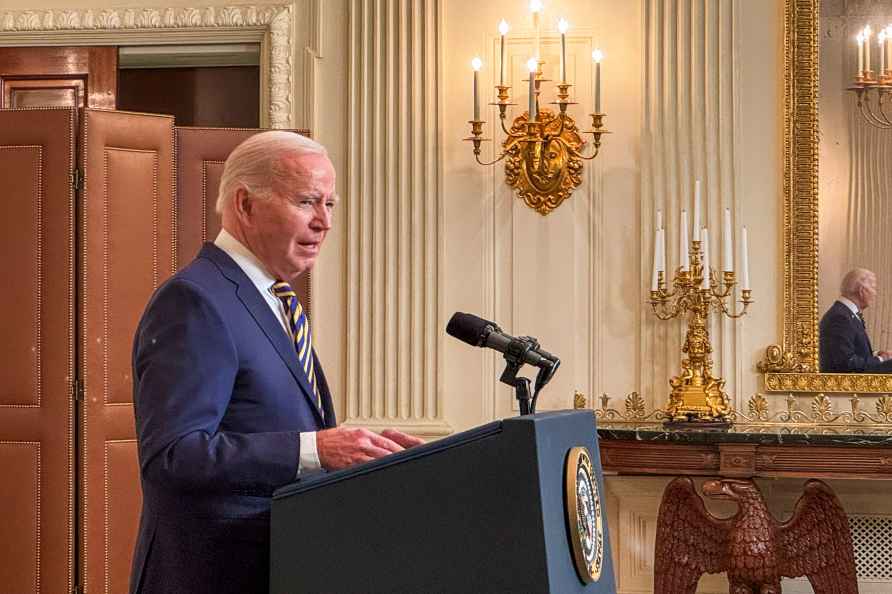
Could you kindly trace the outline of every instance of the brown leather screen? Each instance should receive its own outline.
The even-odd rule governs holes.
[[[74,404],[72,386],[75,368],[74,319],[75,272],[74,267],[74,194],[69,175],[75,168],[75,110],[61,108],[0,110],[0,179],[4,183],[0,199],[0,251],[4,256],[4,285],[0,295],[0,334],[3,338],[3,362],[0,366],[0,487],[0,591],[21,594],[41,592],[68,592],[72,588],[74,521]]]
[[[176,127],[177,147],[177,199],[178,209],[177,264],[179,269],[190,262],[198,252],[203,242],[215,240],[221,226],[220,216],[214,211],[224,162],[235,147],[249,137],[265,130],[257,129],[208,128],[197,127]],[[305,310],[311,316],[312,309],[310,298],[310,273],[300,276],[294,288]],[[309,130],[292,130],[296,133],[309,136]]]
[[[85,176],[81,216],[81,323],[83,343],[82,376],[85,380],[85,401],[82,425],[81,458],[82,562],[85,592],[126,592],[141,503],[132,401],[131,352],[135,327],[151,294],[175,269],[174,131],[173,117],[89,109],[85,110],[82,137],[82,159]]]

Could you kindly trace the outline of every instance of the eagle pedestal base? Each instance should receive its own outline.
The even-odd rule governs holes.
[[[781,524],[772,517],[757,486],[750,480],[723,479],[706,481],[701,488],[706,497],[737,502],[738,512],[726,520],[714,517],[707,511],[690,478],[682,477],[672,481],[665,490],[659,512],[655,549],[655,594],[693,594],[703,573],[727,572],[730,585],[730,594],[781,594],[781,578],[807,576],[816,594],[858,594],[853,545],[846,514],[830,487],[818,480],[809,480],[790,520]]]

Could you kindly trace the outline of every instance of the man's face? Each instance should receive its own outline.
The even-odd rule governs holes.
[[[280,174],[273,185],[269,199],[250,199],[249,223],[245,230],[250,248],[271,274],[277,278],[289,281],[312,268],[325,238],[331,227],[333,210],[335,205],[335,172],[327,156],[314,154],[285,155],[279,160],[277,169]]]
[[[860,290],[860,296],[862,303],[860,307],[864,309],[870,306],[875,302],[877,295],[877,281],[875,275],[870,275],[865,280]]]

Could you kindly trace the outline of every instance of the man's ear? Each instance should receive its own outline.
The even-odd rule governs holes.
[[[244,224],[249,222],[253,212],[254,198],[244,187],[240,187],[236,191],[235,195],[233,197],[233,205],[237,216]]]

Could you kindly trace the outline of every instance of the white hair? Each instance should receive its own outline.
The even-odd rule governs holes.
[[[255,134],[238,145],[230,154],[225,163],[220,183],[215,209],[218,214],[222,214],[227,202],[234,196],[240,187],[261,198],[268,198],[275,183],[283,178],[282,172],[278,164],[283,155],[327,155],[325,148],[317,142],[309,138],[290,131],[274,130]]]
[[[868,280],[877,278],[875,273],[867,269],[861,268],[854,268],[845,275],[841,283],[840,294],[847,298],[857,297],[861,288],[869,285]]]

